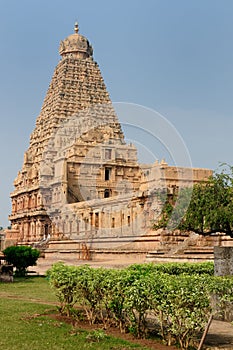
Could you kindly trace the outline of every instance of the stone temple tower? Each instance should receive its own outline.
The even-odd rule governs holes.
[[[93,57],[93,50],[88,40],[79,33],[78,24],[75,23],[75,32],[60,43],[59,51],[61,58],[55,70],[34,129],[31,135],[30,144],[24,155],[23,165],[14,182],[14,190],[11,194],[12,210],[10,217],[12,228],[7,234],[8,239],[20,244],[31,244],[46,248],[45,255],[68,253],[71,249],[75,255],[82,250],[82,245],[91,248],[92,253],[100,256],[119,253],[122,249],[140,254],[152,249],[166,251],[188,238],[189,234],[170,234],[169,229],[163,232],[152,230],[152,223],[159,219],[163,204],[160,194],[165,194],[165,198],[173,199],[178,197],[179,189],[192,185],[208,178],[212,172],[207,169],[195,169],[170,166],[164,161],[151,164],[138,164],[136,147],[131,144],[126,144],[122,130],[109,96],[98,66]]]
[[[58,229],[54,227],[48,212],[48,207],[53,208],[49,214],[55,211],[59,218],[59,209],[64,204],[83,202],[97,198],[104,199],[127,192],[127,186],[116,187],[121,179],[121,185],[129,174],[133,180],[133,189],[138,189],[140,171],[137,162],[136,148],[132,145],[126,145],[123,134],[97,63],[93,59],[93,50],[88,40],[83,36],[79,34],[78,24],[75,23],[75,32],[60,43],[59,51],[61,58],[55,70],[34,129],[31,135],[29,149],[25,152],[23,165],[14,182],[14,190],[11,194],[12,204],[12,212],[9,218],[12,224],[12,228],[17,231],[17,238],[19,242],[38,242],[43,239],[54,234],[58,238],[63,235],[64,218]],[[93,175],[95,180],[93,184]]]

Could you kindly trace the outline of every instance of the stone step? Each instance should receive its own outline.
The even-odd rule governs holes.
[[[163,254],[165,255],[159,254],[156,256],[146,256],[145,262],[163,263],[168,262],[196,262],[213,261],[214,257],[213,255],[209,254],[192,254],[188,255],[188,254],[171,255]]]
[[[184,254],[213,254],[213,247],[193,247],[189,249],[185,249],[184,251]]]
[[[147,256],[150,257],[148,256],[154,257],[152,256],[163,255],[165,254],[169,251],[165,249],[159,249],[154,251],[148,252]]]

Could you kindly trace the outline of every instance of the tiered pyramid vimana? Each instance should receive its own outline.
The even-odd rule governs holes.
[[[80,34],[76,22],[75,32],[60,43],[59,51],[61,58],[55,70],[34,129],[31,135],[29,149],[25,152],[23,165],[14,182],[14,190],[11,194],[12,204],[12,211],[10,218],[12,225],[11,233],[18,244],[51,244],[56,241],[61,250],[69,243],[78,248],[84,244],[97,251],[101,249],[126,249],[145,252],[157,248],[167,240],[169,242],[169,233],[156,232],[151,229],[152,223],[157,220],[161,212],[161,204],[156,193],[159,188],[171,193],[183,186],[188,186],[209,176],[212,171],[205,169],[187,169],[170,166],[164,161],[147,164],[138,164],[136,147],[132,144],[126,144],[122,130],[108,93],[98,65],[93,58],[93,50],[87,39]]]

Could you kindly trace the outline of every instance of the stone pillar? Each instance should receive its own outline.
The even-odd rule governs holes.
[[[36,232],[35,227],[35,218],[34,220],[30,222],[30,238],[33,240],[35,240],[35,230]]]
[[[80,232],[82,235],[85,231],[85,227],[84,218],[85,217],[81,216],[79,228],[80,228]]]
[[[5,235],[4,234],[0,234],[0,249],[1,251],[5,249],[4,242],[5,244]]]
[[[29,197],[27,194],[24,199],[24,209],[28,209],[29,205]]]
[[[100,213],[100,226],[101,230],[103,227],[105,230],[106,224],[105,219],[106,221],[106,216],[104,210],[102,209]]]
[[[36,240],[39,240],[41,235],[41,223],[39,219],[37,219],[36,226],[36,231],[35,236]]]
[[[88,227],[89,231],[93,232],[92,231],[94,227],[94,222],[95,218],[94,215],[96,215],[92,212],[90,212],[89,215],[89,229]]]
[[[24,230],[24,236],[28,242],[30,239],[30,235],[29,237],[30,231],[30,224],[29,220],[27,220],[25,221]]]
[[[51,225],[53,225],[52,228],[52,236],[53,238],[58,239],[59,237],[60,231],[61,233],[61,224],[60,217],[56,217],[55,220],[55,222]]]
[[[218,276],[226,276],[233,275],[233,246],[231,247],[223,247],[215,246],[214,249],[214,265],[215,275]]]
[[[12,213],[15,213],[17,209],[17,203],[15,199],[13,199],[12,204]]]
[[[80,225],[80,221],[78,218],[76,221],[76,232],[75,233],[79,234],[79,231],[80,227],[79,229]]]
[[[227,247],[215,246],[214,249],[214,259],[215,275],[218,276],[233,276],[233,246],[231,247]],[[228,301],[220,302],[219,298],[217,295],[213,295],[215,296],[212,296],[214,303],[215,309],[215,318],[219,319],[223,321],[232,322],[233,320],[233,306],[232,302]]]

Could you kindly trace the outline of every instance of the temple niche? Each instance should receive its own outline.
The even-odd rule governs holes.
[[[96,248],[116,248],[122,244],[130,243],[140,237],[148,235],[151,230],[151,221],[158,219],[162,204],[154,194],[159,187],[173,193],[178,188],[206,179],[212,174],[209,169],[186,169],[169,166],[165,161],[144,165],[138,163],[136,146],[126,143],[118,118],[113,107],[98,65],[93,58],[93,50],[88,40],[79,33],[78,25],[75,23],[75,32],[60,43],[59,51],[61,58],[55,70],[34,129],[31,135],[29,147],[25,153],[23,165],[14,182],[14,190],[11,194],[12,204],[12,211],[9,218],[17,234],[18,243],[34,244],[46,241],[67,241],[72,240],[80,243],[92,241]],[[140,238],[141,250],[144,239]]]

